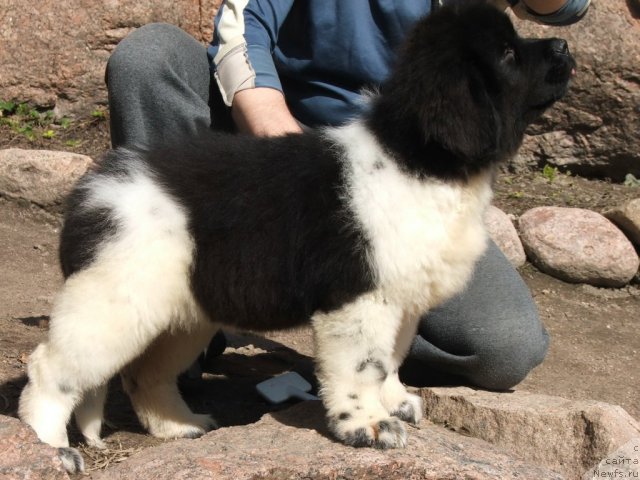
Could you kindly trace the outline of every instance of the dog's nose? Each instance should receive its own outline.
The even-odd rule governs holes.
[[[550,48],[552,54],[557,55],[568,55],[569,51],[567,42],[564,39],[555,38],[551,39]]]

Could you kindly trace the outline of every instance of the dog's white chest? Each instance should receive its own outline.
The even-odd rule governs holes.
[[[471,273],[475,263],[486,247],[486,232],[482,217],[491,197],[489,173],[468,182],[445,182],[433,179],[419,179],[406,174],[378,148],[370,136],[367,142],[360,143],[358,149],[351,149],[349,157],[348,200],[370,243],[371,249],[370,261],[376,273],[376,282],[385,298],[401,305],[412,313],[419,314],[449,298],[463,288]],[[352,139],[359,135],[370,135],[355,124]],[[363,144],[372,146],[363,149]]]

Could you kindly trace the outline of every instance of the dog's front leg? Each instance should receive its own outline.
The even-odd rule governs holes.
[[[329,427],[334,435],[343,442],[356,447],[371,446],[382,449],[404,447],[407,439],[406,429],[402,421],[387,410],[382,402],[382,386],[398,365],[394,357],[397,335],[401,328],[403,315],[400,308],[386,303],[380,295],[373,293],[364,296],[336,311],[316,314],[313,319],[316,347],[317,374],[320,384],[320,395],[327,410]]]
[[[417,424],[422,417],[423,411],[422,399],[417,395],[407,392],[405,386],[400,382],[399,375],[399,369],[405,358],[408,352],[417,330],[418,318],[406,316],[402,322],[399,330],[397,336],[392,360],[393,368],[385,380],[382,386],[382,403],[392,416],[395,416],[411,424]]]

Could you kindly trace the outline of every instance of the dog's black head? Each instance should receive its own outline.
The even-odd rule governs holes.
[[[567,91],[568,83],[575,70],[575,62],[569,53],[566,41],[556,38],[539,40],[519,38],[509,18],[502,12],[477,0],[444,8],[420,22],[409,36],[394,71],[373,102],[367,123],[403,166],[417,173],[449,178],[464,178],[514,154],[522,140],[525,128]]]

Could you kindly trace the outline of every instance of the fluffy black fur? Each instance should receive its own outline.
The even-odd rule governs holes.
[[[366,121],[379,140],[393,153],[397,161],[411,173],[442,178],[463,180],[493,164],[504,161],[514,154],[521,143],[526,127],[548,107],[566,93],[567,82],[575,65],[563,39],[530,40],[519,37],[505,14],[476,0],[471,2],[458,2],[439,11],[418,24],[406,43],[393,73],[376,98]]]
[[[309,319],[313,312],[332,310],[372,287],[372,274],[366,261],[367,240],[354,222],[343,197],[344,179],[340,158],[341,152],[316,133],[269,139],[211,132],[199,138],[190,140],[187,147],[169,147],[147,153],[139,152],[155,180],[187,210],[189,218],[189,230],[196,244],[191,283],[196,298],[211,318],[241,327],[257,329],[290,326]],[[117,223],[101,210],[83,211],[84,189],[78,188],[71,197],[61,243],[61,261],[66,275],[89,264],[99,239],[116,234]],[[107,156],[96,171],[88,176],[85,183],[95,175],[128,175],[121,166],[132,158],[116,151]]]
[[[308,319],[313,312],[333,310],[373,287],[373,274],[367,259],[369,243],[345,201],[346,180],[341,150],[317,131],[270,140],[210,132],[179,145],[138,154],[158,183],[184,207],[189,217],[189,228],[196,245],[191,284],[197,300],[213,320],[253,329],[287,327]],[[560,40],[524,40],[517,36],[508,18],[496,9],[475,3],[470,7],[444,8],[415,27],[392,75],[373,100],[364,122],[401,168],[413,175],[460,181],[513,155],[520,143],[526,126],[564,93],[574,64]],[[99,240],[116,233],[118,226],[107,210],[88,213],[80,207],[84,197],[80,188],[71,197],[61,243],[61,261],[66,277],[90,263]],[[117,151],[107,156],[98,170],[88,175],[126,175],[124,165],[131,158]]]

